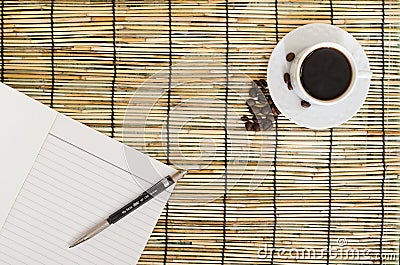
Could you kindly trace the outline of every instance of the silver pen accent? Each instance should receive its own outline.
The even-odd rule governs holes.
[[[171,178],[175,183],[188,173],[188,170],[179,170],[179,171],[172,175]]]
[[[185,175],[187,174],[188,170],[179,170],[179,171],[162,179],[154,185],[140,195],[135,199],[114,213],[97,225],[88,231],[81,237],[68,247],[70,248],[74,247],[88,240],[98,234],[111,225],[115,223],[148,201],[162,192],[175,183]]]
[[[105,220],[103,221],[91,229],[81,237],[77,240],[71,245],[68,247],[71,248],[79,244],[84,242],[93,237],[105,229],[110,225],[107,220]]]

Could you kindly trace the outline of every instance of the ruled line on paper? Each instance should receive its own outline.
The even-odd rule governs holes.
[[[152,200],[119,222],[78,248],[72,250],[68,249],[69,244],[89,228],[140,194],[151,185],[129,172],[53,135],[49,134],[17,199],[7,221],[0,232],[0,245],[4,247],[0,251],[0,261],[10,264],[131,264],[138,259],[144,246],[163,207],[162,201]],[[166,200],[169,196],[169,192],[164,192],[162,197]]]

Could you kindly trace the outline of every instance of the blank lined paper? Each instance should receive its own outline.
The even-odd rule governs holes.
[[[89,229],[129,202],[164,176],[144,175],[145,169],[143,163],[138,163],[137,169],[128,170],[102,158],[100,154],[96,154],[81,147],[79,142],[72,142],[52,132],[48,136],[27,178],[1,231],[0,238],[0,264],[136,264],[145,245],[173,188],[171,187],[149,202],[93,238],[75,248],[69,249],[69,245]],[[85,133],[80,141],[90,138],[91,130],[83,126],[78,129]],[[135,151],[129,158],[134,159],[135,153],[139,161],[147,156]],[[91,141],[97,137],[104,137],[94,134]],[[64,116],[60,122],[66,121]]]

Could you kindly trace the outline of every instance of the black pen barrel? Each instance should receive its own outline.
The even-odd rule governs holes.
[[[165,190],[173,184],[175,183],[172,177],[171,176],[167,176],[158,182],[153,186],[152,187],[145,191],[135,199],[114,213],[107,218],[107,222],[110,224],[114,224],[115,223],[136,209],[143,205],[154,197],[156,196]]]

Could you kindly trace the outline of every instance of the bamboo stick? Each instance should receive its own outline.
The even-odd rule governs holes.
[[[263,133],[246,132],[241,120],[228,118],[229,145],[225,229],[224,224],[224,131],[220,124],[224,119],[224,111],[226,32],[225,1],[184,1],[172,1],[172,63],[209,59],[213,63],[221,63],[212,70],[173,68],[175,79],[178,73],[182,84],[175,86],[179,81],[173,81],[170,105],[177,108],[186,100],[199,97],[221,100],[221,104],[189,104],[190,111],[216,120],[193,120],[188,126],[185,112],[173,115],[170,121],[170,160],[179,165],[207,167],[203,170],[193,171],[178,184],[170,200],[167,222],[163,213],[141,258],[140,264],[162,264],[165,244],[165,224],[169,226],[167,264],[220,264],[225,230],[225,264],[264,264],[270,261],[257,259],[257,249],[265,243],[272,245],[274,225],[274,192],[276,209],[276,247],[322,248],[328,245],[329,177],[331,171],[331,219],[330,228],[331,244],[336,247],[337,239],[346,236],[349,247],[366,247],[379,254],[383,171],[382,158],[384,134],[386,171],[385,185],[383,251],[398,251],[400,167],[399,92],[399,7],[397,1],[385,0],[384,59],[381,45],[381,3],[376,1],[333,1],[333,23],[352,33],[366,50],[373,75],[367,100],[358,113],[346,123],[333,130],[332,158],[329,163],[330,130],[314,131],[299,127],[283,116],[279,117],[276,171],[273,165],[275,141],[275,128]],[[157,101],[146,120],[142,119],[147,106],[154,103],[151,88],[168,89],[169,34],[168,1],[116,1],[116,33],[117,69],[113,105],[111,101],[113,74],[113,20],[111,1],[54,1],[54,80],[53,105],[57,110],[110,135],[112,110],[115,137],[165,162],[167,139],[160,137],[168,109],[167,93]],[[28,2],[6,0],[4,7],[4,82],[49,105],[52,92],[52,72],[50,13],[51,1]],[[229,63],[232,69],[239,69],[254,79],[265,78],[269,58],[275,45],[275,1],[246,2],[234,0],[229,2]],[[330,23],[330,2],[326,1],[278,1],[278,39],[302,24],[315,22]],[[148,84],[149,93],[139,98],[140,103],[125,113],[133,94],[142,83],[161,70],[167,74]],[[248,114],[242,98],[229,93],[229,104],[240,116]],[[326,260],[296,260],[286,257],[276,257],[274,264],[326,264]],[[230,87],[238,90],[245,99],[248,89],[235,74],[229,74]],[[200,160],[194,160],[200,152],[199,139],[213,139],[215,147],[205,146],[201,151],[208,155]],[[380,264],[376,261],[331,260],[331,264]],[[383,122],[381,104],[382,79],[385,91],[385,104]],[[211,201],[203,200],[202,195],[216,197]],[[253,191],[248,190],[254,181],[259,184]],[[206,81],[211,79],[219,85],[209,85]],[[381,69],[385,61],[385,76]]]

